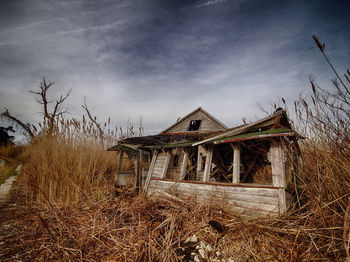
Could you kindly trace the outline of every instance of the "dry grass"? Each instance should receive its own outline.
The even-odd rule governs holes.
[[[286,261],[341,260],[345,255],[341,244],[342,236],[342,228],[341,223],[326,226],[321,222],[315,221],[309,213],[276,219],[262,220],[248,220],[232,215],[224,214],[219,210],[199,205],[190,200],[179,201],[166,199],[150,199],[124,191],[122,194],[112,199],[73,207],[60,208],[56,206],[19,207],[8,207],[3,213],[11,213],[11,209],[17,219],[12,220],[12,225],[2,232],[1,256],[2,261],[65,260],[106,261],[193,261],[192,253],[198,254],[197,246],[202,242],[213,249],[206,252],[207,258],[240,261]],[[194,243],[186,242],[187,237],[197,236],[198,240]]]
[[[114,153],[105,151],[99,144],[80,143],[54,136],[39,140],[28,148],[23,173],[13,194],[13,199],[18,199],[16,206],[9,205],[1,207],[1,248],[0,257],[2,261],[65,260],[109,261],[193,261],[192,253],[198,254],[197,247],[201,241],[213,249],[206,256],[219,259],[241,261],[278,261],[345,260],[346,254],[344,247],[347,242],[348,226],[344,227],[345,212],[349,194],[349,163],[344,154],[324,141],[306,140],[302,146],[303,164],[299,171],[298,193],[294,207],[283,217],[272,219],[249,220],[229,214],[208,206],[200,206],[191,200],[151,199],[137,194],[130,189],[113,189],[113,172],[116,167],[117,158]],[[185,243],[186,238],[195,235],[199,238],[197,243]],[[215,223],[222,226],[223,230],[215,226]]]
[[[25,149],[25,146],[23,146],[8,144],[10,145],[4,146],[0,146],[0,158],[15,159],[20,160],[22,154]]]
[[[348,207],[349,185],[349,167],[348,154],[349,144],[343,143],[341,149],[327,139],[320,137],[305,140],[301,146],[303,162],[300,168],[294,206],[286,215],[279,218],[252,220],[229,214],[210,206],[201,206],[190,200],[151,199],[136,193],[129,189],[114,189],[113,174],[116,168],[117,157],[115,152],[106,152],[99,140],[92,140],[87,136],[69,135],[64,133],[50,136],[40,137],[29,147],[24,155],[25,165],[13,196],[16,205],[4,205],[0,208],[1,222],[0,261],[67,260],[108,261],[193,261],[193,253],[198,255],[197,247],[201,241],[212,248],[204,254],[207,258],[240,261],[307,261],[318,260],[345,261],[348,249],[344,248],[349,242],[349,215],[345,216]],[[197,243],[186,242],[187,238],[195,235],[198,239]]]
[[[113,184],[113,173],[116,167],[117,157],[114,152],[108,152],[103,149],[101,144],[82,139],[72,140],[55,135],[39,139],[26,150],[24,169],[13,195],[16,205],[1,206],[1,246],[0,257],[1,261],[66,260],[109,261],[193,261],[193,253],[198,254],[197,246],[202,242],[214,249],[205,253],[208,258],[214,259],[241,261],[309,261],[318,260],[345,261],[349,230],[349,219],[345,219],[349,193],[349,163],[345,153],[349,144],[344,144],[341,151],[327,140],[305,140],[301,146],[303,162],[299,170],[299,182],[294,207],[283,217],[272,219],[248,220],[208,206],[200,206],[191,200],[150,199],[128,189],[114,189]],[[187,238],[194,235],[198,236],[198,241],[194,243],[184,242]]]
[[[24,155],[26,160],[19,182],[21,185],[22,195],[25,196],[27,203],[54,203],[62,205],[71,205],[86,201],[90,198],[99,199],[107,196],[114,185],[114,175],[117,165],[117,156],[116,152],[108,152],[98,144],[93,142],[74,139],[69,139],[56,135],[46,137],[37,141],[27,149]]]
[[[116,167],[117,158],[113,152],[106,152],[102,145],[109,140],[102,139],[91,123],[62,120],[54,135],[48,136],[42,133],[27,150],[24,169],[13,195],[16,205],[3,205],[0,209],[1,232],[0,247],[0,261],[66,260],[95,261],[193,261],[193,253],[198,254],[197,246],[203,242],[207,250],[204,261],[306,261],[349,261],[350,229],[350,153],[349,137],[350,91],[335,85],[335,93],[326,93],[312,82],[313,94],[309,101],[302,99],[295,105],[299,120],[300,130],[304,130],[307,139],[301,143],[302,162],[297,171],[298,175],[294,195],[294,204],[285,215],[277,218],[248,220],[208,206],[201,206],[190,200],[151,199],[127,189],[113,189],[113,173]],[[194,235],[199,239],[194,244],[185,240]]]

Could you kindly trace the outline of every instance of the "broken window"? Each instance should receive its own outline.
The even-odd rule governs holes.
[[[272,169],[271,164],[268,157],[270,146],[270,142],[267,140],[253,140],[241,143],[241,157],[240,178],[240,182],[243,183],[269,184],[272,184]]]
[[[229,144],[221,144],[223,145],[214,146],[213,150],[212,165],[211,171],[209,175],[209,181],[215,182],[228,183],[232,183],[232,174],[233,170],[232,166],[233,158],[233,150]]]
[[[170,151],[170,159],[165,178],[168,179],[170,179],[174,181],[177,180],[180,172],[181,167],[179,164],[179,160],[180,156],[182,159],[183,155],[180,149],[175,148]]]
[[[201,120],[191,120],[189,126],[188,131],[195,131],[199,130],[200,124],[201,124]]]
[[[183,180],[196,181],[198,181],[197,170],[197,165],[198,151],[198,147],[190,147],[185,150],[187,150],[189,155],[188,158],[186,165],[186,172],[185,172]]]

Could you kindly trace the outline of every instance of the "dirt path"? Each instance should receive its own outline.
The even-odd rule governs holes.
[[[11,188],[14,181],[16,180],[17,176],[15,176],[17,175],[9,177],[2,185],[1,183],[0,190],[0,202],[1,202],[5,201],[8,194]]]
[[[13,182],[17,179],[17,175],[20,174],[22,166],[22,164],[19,164],[16,169],[15,171],[16,175],[14,175],[8,178],[5,182],[0,185],[0,203],[3,202],[5,202],[8,194],[10,192]]]

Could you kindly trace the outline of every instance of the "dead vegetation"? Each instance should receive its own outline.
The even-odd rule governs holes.
[[[3,204],[0,209],[1,232],[0,247],[0,260],[5,261],[61,260],[100,261],[196,261],[246,261],[344,261],[349,258],[350,232],[349,197],[350,193],[349,136],[349,94],[348,89],[350,73],[347,71],[347,84],[335,85],[335,91],[323,89],[312,80],[313,95],[308,99],[302,99],[296,103],[296,112],[299,118],[299,130],[304,130],[307,138],[301,145],[302,165],[298,168],[294,186],[294,203],[286,215],[276,218],[250,220],[204,205],[199,205],[191,199],[180,200],[163,198],[153,199],[140,195],[128,188],[113,188],[112,177],[115,166],[111,152],[104,151],[99,142],[99,131],[86,121],[62,120],[60,135],[40,138],[29,147],[23,172],[11,199],[16,204]],[[76,135],[85,129],[87,136]],[[324,55],[324,45],[317,43]]]
[[[199,206],[191,200],[177,201],[173,199],[151,199],[135,195],[130,191],[120,191],[118,196],[99,202],[82,204],[78,206],[61,208],[57,206],[10,207],[1,214],[14,212],[12,222],[2,233],[1,257],[3,261],[64,260],[108,261],[193,261],[196,255],[203,261],[216,261],[227,261],[231,259],[235,261],[304,261],[328,259],[338,260],[345,255],[342,245],[342,223],[340,219],[329,221],[327,226],[317,219],[317,214],[291,215],[279,219],[259,220],[249,220],[226,214],[207,206]]]
[[[79,138],[70,139],[56,135],[42,139],[31,145],[25,153],[25,164],[20,177],[19,182],[27,203],[54,203],[62,205],[71,205],[86,201],[101,199],[107,195],[114,185],[114,174],[117,167],[117,152],[108,152],[97,143]]]

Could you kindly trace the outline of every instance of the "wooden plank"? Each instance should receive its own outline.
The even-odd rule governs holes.
[[[185,180],[184,180],[180,182],[183,183],[189,183],[193,184],[210,185],[216,186],[233,187],[252,188],[261,188],[274,189],[278,189],[278,187],[275,187],[271,185],[265,184],[247,183],[234,184],[230,183],[211,181],[205,182],[201,181]],[[166,178],[166,180],[158,178],[154,178],[152,179],[168,181]],[[173,182],[175,181],[170,181]]]
[[[162,173],[162,170],[155,169],[154,168],[153,173],[152,179],[156,177],[160,177]]]
[[[120,151],[118,157],[119,159],[118,160],[117,175],[119,174],[121,169],[123,158],[123,153],[124,155],[123,151]]]
[[[162,180],[151,180],[148,193],[152,195],[157,195],[159,191],[167,192],[175,195],[178,197],[193,197],[198,201],[204,203],[209,203],[213,206],[233,211],[238,209],[245,214],[256,213],[266,216],[273,215],[273,216],[277,215],[282,211],[279,197],[283,197],[280,191],[285,189],[271,188],[263,188],[241,187],[233,186],[229,187],[204,184],[200,184],[177,182]]]
[[[278,205],[273,205],[260,203],[256,203],[243,201],[239,201],[223,199],[218,199],[214,197],[212,197],[197,195],[196,198],[201,201],[209,201],[211,198],[211,201],[215,201],[217,206],[222,206],[229,205],[236,206],[241,208],[245,208],[257,210],[272,212],[277,212],[278,214]]]
[[[233,172],[232,183],[234,184],[238,184],[240,179],[240,149],[238,145],[234,145],[236,146],[233,146]]]
[[[154,150],[152,160],[149,168],[148,175],[146,179],[144,190],[145,193],[147,193],[148,189],[151,179],[152,176],[154,171],[155,163],[157,158],[158,152],[158,150]]]
[[[202,158],[203,155],[207,153],[206,152],[204,148],[202,147],[204,146],[198,146],[197,159],[197,165],[196,169],[197,179],[199,179],[199,175],[202,170],[201,171],[202,163],[203,159]]]
[[[211,196],[220,199],[226,199],[229,201],[243,201],[261,204],[269,204],[277,206],[279,204],[279,200],[277,196],[272,197],[268,196],[255,195],[245,194],[230,193],[218,192],[213,192],[205,190],[193,189],[185,189],[181,187],[176,187],[176,191],[180,194],[200,195],[207,196]],[[169,187],[160,187],[163,189],[167,189]]]
[[[280,188],[279,191],[279,214],[283,214],[286,213],[287,209],[286,197],[286,193],[284,188]]]
[[[206,159],[205,168],[203,176],[203,182],[205,182],[209,181],[209,177],[212,161],[213,151],[213,147],[214,146],[210,145],[208,147]]]
[[[270,212],[274,212],[278,213],[278,204],[271,204],[251,202],[239,200],[235,200],[224,197],[218,197],[214,195],[203,195],[203,191],[202,194],[196,194],[184,193],[180,195],[183,196],[189,196],[193,197],[202,202],[208,202],[212,201],[216,207],[224,207],[228,205],[236,207],[249,209],[254,210],[265,211]],[[171,194],[176,194],[177,190],[174,188],[165,189],[157,187],[152,191],[152,195],[156,195],[160,192],[167,192]]]
[[[274,204],[258,203],[245,201],[235,200],[227,199],[229,198],[216,197],[212,195],[206,195],[194,194],[184,193],[179,196],[182,197],[194,197],[197,201],[205,203],[211,203],[212,206],[223,208],[227,208],[228,206],[232,209],[238,208],[242,210],[246,209],[248,210],[257,211],[278,213],[278,204]],[[157,187],[152,189],[152,195],[162,194],[162,192],[166,192],[170,194],[175,194],[176,190],[173,188],[166,190]]]
[[[164,167],[164,164],[166,160],[166,155],[163,153],[157,153],[156,157],[155,164],[152,174],[152,178],[161,178]]]
[[[163,180],[166,176],[166,175],[168,168],[171,156],[169,151],[168,151],[166,156],[166,160],[163,166],[163,169],[161,174],[161,178],[163,178]]]
[[[186,173],[187,165],[187,163],[189,155],[188,151],[184,151],[182,165],[181,163],[181,168],[179,176],[179,180],[183,180]]]
[[[202,185],[186,183],[181,183],[181,187],[189,189],[197,188],[199,190],[205,190],[210,192],[213,191],[225,192],[229,193],[246,194],[261,196],[266,196],[277,197],[278,193],[279,192],[275,189],[257,188],[232,187],[226,187],[222,186],[208,185],[204,184]]]
[[[138,149],[136,155],[136,167],[135,184],[135,185],[138,190],[141,186],[142,172],[142,150]]]
[[[166,159],[162,157],[163,158],[158,158],[156,162],[156,167],[163,167],[163,166],[166,161]]]
[[[261,192],[264,194],[249,194],[249,192],[238,193],[233,191],[234,192],[212,191],[201,188],[183,188],[181,185],[177,184],[175,188],[180,193],[184,193],[189,192],[190,194],[209,195],[227,198],[233,200],[239,200],[258,203],[272,204],[276,204],[276,206],[279,202],[278,200],[278,196],[276,193],[272,196],[269,196],[263,195],[267,192]],[[168,185],[160,185],[158,186],[164,189],[171,187]]]
[[[272,142],[270,146],[271,162],[272,172],[272,176],[273,186],[285,188],[286,183],[285,182],[285,175],[284,156],[283,149],[281,145],[281,144],[274,143]]]
[[[167,187],[165,186],[172,187],[175,185],[184,189],[185,190],[202,190],[210,192],[224,192],[230,194],[243,194],[259,196],[274,197],[278,197],[278,188],[265,188],[243,187],[237,187],[233,186],[227,187],[223,186],[219,186],[212,184],[193,183],[181,182],[177,182],[161,180],[153,180],[152,178],[152,181],[158,181],[157,185]]]
[[[211,191],[200,189],[185,189],[178,185],[177,190],[177,191],[182,193],[189,192],[192,194],[207,195],[211,195],[219,198],[223,197],[232,200],[237,200],[250,202],[259,203],[272,204],[276,205],[279,203],[278,198],[278,196],[273,196],[257,195],[249,194],[249,192],[245,193],[229,192]]]

